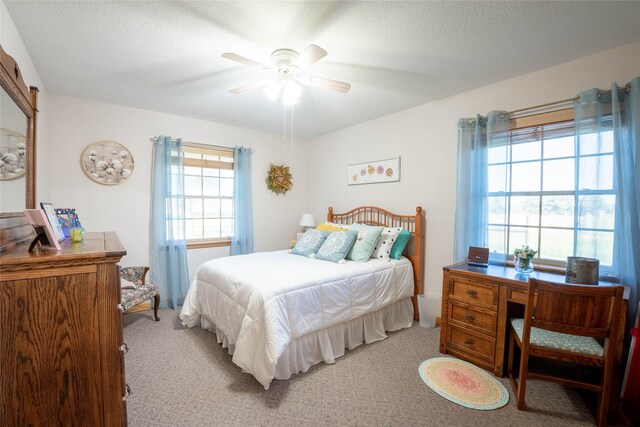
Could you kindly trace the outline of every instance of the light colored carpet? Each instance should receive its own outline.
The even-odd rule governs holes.
[[[528,411],[517,411],[511,386],[506,378],[500,380],[510,392],[510,404],[500,409],[485,412],[463,408],[440,397],[421,381],[417,369],[423,360],[438,355],[439,329],[423,329],[416,323],[413,327],[389,334],[387,339],[349,351],[333,365],[320,364],[287,380],[275,380],[267,391],[250,375],[243,373],[231,360],[231,356],[217,344],[215,335],[198,327],[189,330],[181,325],[177,311],[162,309],[159,314],[161,322],[152,321],[152,311],[124,315],[124,335],[130,349],[126,357],[126,378],[133,392],[127,402],[129,425],[136,426],[299,425],[368,425],[544,426],[577,425],[593,426],[593,419],[580,396],[572,389],[549,383],[530,380],[527,392]]]

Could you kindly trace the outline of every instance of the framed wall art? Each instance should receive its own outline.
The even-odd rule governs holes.
[[[114,185],[122,183],[132,175],[134,168],[134,161],[131,153],[125,146],[113,141],[99,141],[88,145],[81,154],[81,166],[85,174],[91,179],[101,184],[108,185]]]
[[[376,183],[393,182],[400,181],[400,156],[394,158],[386,159],[348,165],[348,185],[355,185]]]
[[[26,165],[26,137],[18,132],[10,129],[0,128],[0,180],[10,180],[20,178],[25,175]]]

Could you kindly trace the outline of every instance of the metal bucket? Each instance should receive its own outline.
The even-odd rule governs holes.
[[[599,277],[599,260],[597,259],[580,257],[568,257],[567,261],[565,281],[567,283],[577,284],[598,285]]]

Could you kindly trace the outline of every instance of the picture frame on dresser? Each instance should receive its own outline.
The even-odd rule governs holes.
[[[59,245],[57,237],[50,224],[43,209],[25,209],[25,215],[27,220],[33,227],[36,233],[36,237],[29,248],[30,252],[35,246],[35,244],[39,241],[43,249],[57,250],[57,251],[61,250],[61,246]]]
[[[61,226],[52,203],[46,202],[41,202],[40,205],[46,216],[49,223],[57,238],[58,242],[64,241],[65,237]]]

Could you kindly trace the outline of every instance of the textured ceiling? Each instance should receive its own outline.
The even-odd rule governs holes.
[[[517,1],[495,2],[136,2],[125,1],[45,2],[4,1],[49,92],[221,122],[274,133],[282,133],[283,105],[267,100],[262,91],[235,95],[228,93],[231,88],[263,78],[261,71],[244,67],[219,56],[230,51],[267,64],[272,51],[286,46],[300,52],[310,43],[318,44],[329,54],[309,70],[311,74],[352,83],[351,92],[344,94],[306,87],[299,106],[294,109],[294,137],[309,138],[467,90],[578,58],[640,39],[640,2]]]

